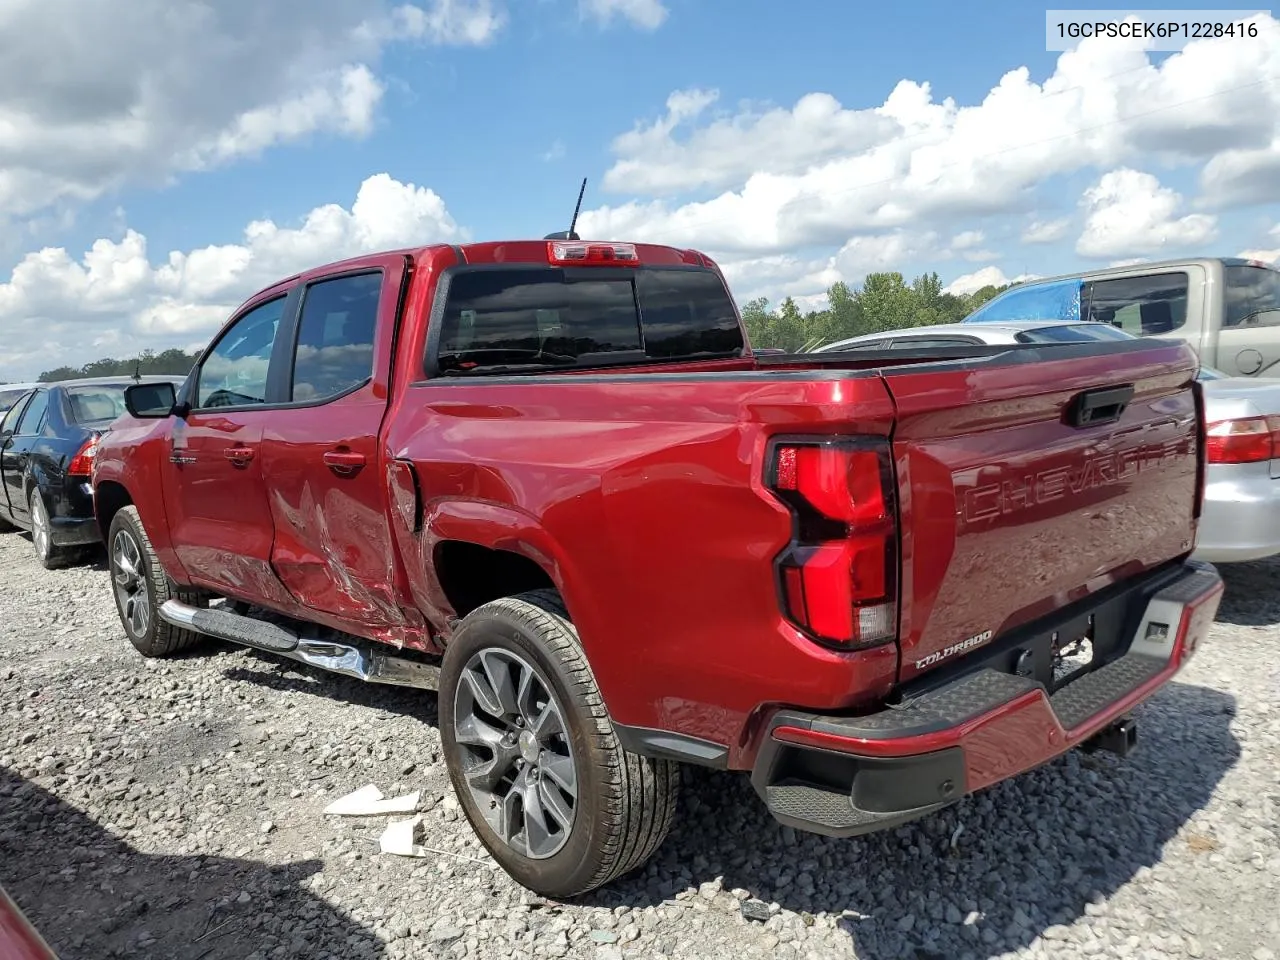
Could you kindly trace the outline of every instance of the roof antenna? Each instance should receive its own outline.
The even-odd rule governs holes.
[[[582,182],[572,220],[568,231],[553,233],[548,235],[543,239],[550,240],[571,240],[576,241],[582,239],[576,234],[575,229],[586,187],[587,181],[585,177]]]

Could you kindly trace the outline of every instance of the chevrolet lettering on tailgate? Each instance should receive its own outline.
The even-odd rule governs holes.
[[[1194,454],[1194,438],[1182,434],[1165,441],[1141,444],[1092,456],[1074,465],[1065,465],[1044,469],[1006,480],[976,486],[962,493],[960,513],[965,523],[970,524],[1016,513],[1020,511],[1130,479],[1140,473],[1158,469],[1169,461]]]

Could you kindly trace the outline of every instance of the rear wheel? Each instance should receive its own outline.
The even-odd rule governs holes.
[[[120,509],[114,516],[108,532],[107,545],[113,592],[121,622],[128,638],[138,652],[147,657],[167,657],[189,648],[204,639],[200,633],[178,628],[162,620],[158,613],[160,606],[170,598],[195,606],[206,606],[207,602],[198,591],[182,588],[173,583],[163,571],[139,519],[136,507],[131,505]]]
[[[46,570],[53,570],[66,564],[68,552],[54,544],[51,523],[43,498],[38,488],[34,487],[30,492],[29,507],[32,540],[37,559]]]
[[[541,590],[485,604],[464,618],[445,653],[440,684],[441,733],[451,781],[467,819],[495,860],[519,883],[544,896],[569,897],[595,889],[641,866],[652,857],[669,832],[677,799],[678,765],[625,752],[616,737],[573,626],[555,593]]]

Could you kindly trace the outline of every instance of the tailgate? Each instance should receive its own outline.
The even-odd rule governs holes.
[[[1191,552],[1199,506],[1197,362],[1191,349],[1171,342],[1149,341],[1014,350],[986,359],[881,370],[897,408],[893,446],[901,501],[902,585],[900,682],[955,661],[1017,627],[1102,588]]]

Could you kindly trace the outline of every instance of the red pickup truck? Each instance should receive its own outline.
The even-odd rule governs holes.
[[[1084,743],[1125,752],[1135,739],[1130,709],[1169,680],[1207,632],[1223,588],[1213,567],[1189,562],[1201,504],[1202,442],[1196,356],[1185,344],[1155,341],[755,356],[719,268],[700,252],[655,245],[585,242],[567,239],[426,246],[335,263],[279,282],[248,300],[210,344],[181,390],[147,384],[129,388],[129,411],[100,442],[94,470],[95,501],[123,626],[142,655],[165,656],[212,636],[375,682],[437,688],[445,759],[462,808],[491,854],[517,881],[546,896],[573,896],[642,865],[661,844],[673,819],[680,762],[744,771],[779,822],[830,836],[852,836],[923,816]]]

